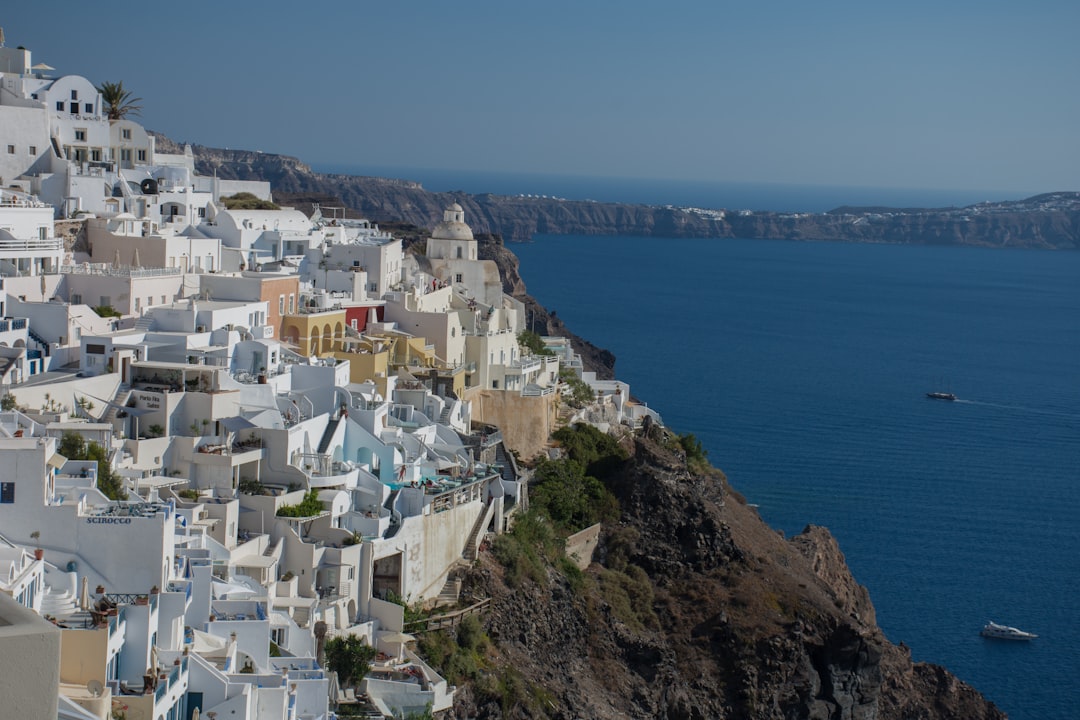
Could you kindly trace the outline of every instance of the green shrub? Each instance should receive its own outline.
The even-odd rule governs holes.
[[[279,508],[276,514],[282,517],[294,517],[298,518],[315,516],[324,512],[324,507],[322,503],[318,498],[317,490],[313,489],[307,493],[299,504],[295,505],[284,505]]]
[[[538,333],[530,330],[525,330],[518,335],[518,344],[527,349],[534,355],[554,356],[554,352],[545,346],[541,337]]]
[[[545,515],[533,509],[524,513],[519,516],[510,532],[497,536],[492,546],[492,551],[497,560],[506,568],[506,582],[516,588],[527,578],[541,585],[546,583],[546,566],[554,562],[562,553],[565,546],[564,539],[556,534],[551,523]]]
[[[591,387],[577,376],[572,370],[564,368],[560,370],[560,379],[568,386],[569,394],[564,393],[563,398],[566,403],[576,408],[581,408],[595,400],[595,394]]]
[[[123,487],[123,479],[112,470],[107,451],[100,445],[94,442],[87,443],[82,436],[77,433],[69,431],[63,433],[57,452],[69,460],[92,460],[98,463],[97,488],[111,500],[127,500],[127,494]]]
[[[585,586],[585,575],[581,569],[569,558],[565,556],[559,560],[559,568],[567,580],[567,582],[573,592],[577,593],[581,593]]]
[[[346,687],[360,682],[370,670],[372,661],[377,655],[376,649],[368,645],[359,637],[350,635],[331,638],[325,645],[326,662],[329,668],[338,674],[342,685]]]
[[[230,196],[224,196],[220,198],[228,210],[277,210],[281,208],[278,205],[270,201],[261,199],[249,192],[240,192]]]
[[[640,567],[628,564],[624,572],[605,568],[598,577],[602,596],[611,608],[616,617],[636,631],[658,627],[659,623],[653,607],[654,596],[651,583],[646,573]]]

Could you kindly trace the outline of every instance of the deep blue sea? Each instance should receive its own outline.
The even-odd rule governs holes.
[[[528,290],[578,333],[617,354],[616,373],[676,431],[696,433],[717,465],[771,525],[793,535],[809,523],[826,525],[835,533],[857,579],[869,588],[881,626],[892,641],[909,644],[915,659],[941,663],[992,699],[1015,720],[1079,717],[1080,698],[1080,253],[775,241],[546,236],[514,246]],[[990,619],[1040,634],[1031,644],[981,639],[978,629]],[[949,390],[961,398],[954,403],[926,399],[928,390]]]

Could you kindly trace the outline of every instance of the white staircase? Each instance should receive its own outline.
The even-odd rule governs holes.
[[[48,615],[60,618],[66,618],[78,611],[78,594],[70,590],[56,590],[46,584],[42,597],[40,612],[42,616]]]

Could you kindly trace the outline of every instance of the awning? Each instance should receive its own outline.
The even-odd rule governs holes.
[[[242,595],[253,596],[259,594],[246,586],[235,583],[226,583],[215,580],[212,583],[213,596],[217,599],[226,599],[233,595]]]
[[[242,417],[237,416],[224,419],[219,422],[224,429],[229,432],[239,432],[247,429],[254,428],[259,426],[247,419]]]
[[[47,461],[48,466],[58,469],[62,467],[67,463],[68,459],[58,453],[54,453]]]
[[[194,639],[192,647],[193,651],[202,655],[209,655],[211,656],[223,654],[227,647],[228,641],[215,635],[192,628]]]

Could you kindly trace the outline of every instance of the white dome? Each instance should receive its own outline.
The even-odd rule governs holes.
[[[444,221],[435,227],[432,233],[432,239],[451,240],[473,240],[474,238],[470,227],[463,222],[458,222],[454,221],[448,222]]]
[[[432,239],[453,240],[474,240],[471,229],[464,221],[464,211],[458,203],[453,203],[444,210],[444,220],[433,229]]]

